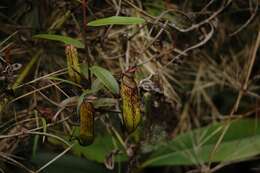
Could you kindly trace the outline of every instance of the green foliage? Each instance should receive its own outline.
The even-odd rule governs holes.
[[[111,73],[111,72],[99,66],[92,66],[90,69],[93,74],[105,85],[103,86],[106,86],[108,90],[114,94],[118,94],[119,92],[119,87],[118,83]]]
[[[88,146],[81,146],[80,144],[76,144],[76,146],[72,149],[73,153],[79,156],[83,156],[88,159],[91,160],[97,161],[98,162],[103,163],[105,159],[107,154],[113,150],[114,148],[112,141],[112,137],[109,135],[100,135],[100,134],[96,136],[96,137],[93,144]],[[79,132],[79,128],[76,128],[75,134],[76,136]]]
[[[106,133],[104,134],[96,134],[95,139],[92,145],[86,146],[82,146],[78,143],[73,147],[72,151],[75,155],[80,156],[82,156],[90,160],[95,161],[100,163],[104,163],[105,160],[107,155],[114,149],[115,149],[115,144],[113,138],[110,134]],[[121,161],[125,161],[126,159],[126,158],[125,154],[121,154],[116,158],[119,159]],[[79,135],[79,127],[75,127],[74,135],[76,136]]]
[[[88,23],[88,26],[97,26],[114,25],[129,25],[138,24],[142,24],[146,21],[144,19],[137,17],[132,17],[116,16],[111,16],[113,17],[109,17],[95,20]]]
[[[153,1],[150,2],[146,2],[145,5],[148,13],[154,16],[159,16],[164,20],[168,20],[168,21],[171,26],[183,29],[185,29],[189,27],[191,27],[192,23],[191,19],[185,14],[175,9],[169,10],[167,12],[167,7],[166,9],[163,1],[157,1],[156,3]]]
[[[93,103],[94,107],[98,109],[99,108],[106,108],[115,106],[117,104],[117,100],[113,98],[99,98],[93,101]]]
[[[34,35],[33,38],[40,39],[45,39],[49,40],[58,41],[63,43],[67,45],[72,45],[78,48],[84,48],[84,44],[78,40],[65,36],[52,34],[36,34],[38,35]]]
[[[260,42],[259,22],[257,13],[259,5],[258,1],[227,0],[222,3],[214,1],[171,1],[155,0],[133,1],[90,1],[86,3],[80,0],[72,1],[32,1],[24,0],[14,1],[2,0],[0,16],[1,32],[0,43],[0,147],[2,162],[0,168],[2,172],[15,172],[4,169],[11,164],[20,167],[25,166],[32,170],[26,172],[108,172],[104,165],[111,169],[115,160],[118,167],[111,172],[123,172],[127,166],[128,172],[148,172],[145,167],[162,166],[158,172],[170,172],[164,167],[184,166],[186,172],[190,172],[193,167],[211,172],[225,165],[243,160],[251,159],[260,154],[260,135],[259,121],[252,118],[253,114],[258,114],[259,102],[259,66],[257,55]],[[135,69],[138,73],[133,80],[139,85],[132,87],[132,83],[121,78],[121,85],[128,89],[129,98],[120,95],[119,85],[113,74],[118,75]],[[80,131],[90,124],[95,126],[93,145],[85,146],[78,145],[76,139],[86,140],[80,137]],[[17,159],[16,154],[26,158],[28,154],[17,142],[26,144],[31,151],[33,164]],[[141,115],[142,120],[136,131],[130,134],[121,126],[128,121],[131,126],[137,126]],[[93,111],[92,118],[83,122],[79,112]],[[91,109],[80,110],[83,100],[91,102]],[[68,62],[70,68],[65,69],[64,48],[67,48]],[[36,41],[43,39],[44,44],[35,44],[31,36]],[[18,63],[24,68],[17,70],[14,65]],[[71,136],[72,129],[81,124]],[[42,153],[43,148],[47,149],[47,153]],[[135,65],[134,69],[124,69]],[[51,147],[46,143],[51,143],[55,145]],[[47,34],[36,34],[40,31]],[[136,104],[142,100],[141,106]],[[61,152],[54,155],[53,151]],[[73,38],[67,36],[73,34]],[[172,135],[177,136],[171,139]]]
[[[39,135],[35,135],[33,141],[32,153],[32,157],[35,157],[36,155],[36,153],[38,145],[39,139]],[[37,111],[33,112],[35,113],[35,117],[37,126],[39,126],[39,119]]]
[[[112,172],[104,168],[103,164],[100,164],[96,163],[86,160],[86,159],[71,155],[64,155],[64,156],[60,158],[54,162],[42,171],[44,173],[72,173],[70,172],[77,173],[95,172],[102,173],[107,173]],[[59,154],[48,152],[46,152],[40,151],[31,161],[39,167],[43,165],[53,158]]]
[[[58,77],[51,76],[49,77],[48,78],[48,79],[56,81],[58,81],[69,84],[73,86],[77,86],[77,87],[81,88],[81,85],[78,84],[70,80],[63,79]]]
[[[229,124],[224,122],[211,125],[207,127],[194,130],[180,135],[166,144],[160,147],[150,155],[148,159],[143,163],[142,167],[151,166],[179,165],[196,165],[208,162],[219,162],[236,161],[246,159],[253,156],[260,154],[260,129],[259,125],[260,121],[258,121],[251,119],[241,119],[233,121]],[[216,148],[215,152],[213,154],[213,150],[218,140],[222,134],[225,128],[228,128],[221,143]]]

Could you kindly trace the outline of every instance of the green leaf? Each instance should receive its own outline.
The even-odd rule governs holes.
[[[91,90],[93,89],[89,90],[84,90],[83,92],[78,99],[77,108],[77,114],[79,117],[80,111],[80,107],[85,98],[86,97],[90,95],[95,93],[97,91],[95,89]]]
[[[116,106],[116,105],[118,101],[117,99],[111,98],[106,98],[100,97],[102,98],[99,98],[93,101],[93,104],[96,109],[101,108],[110,108],[114,106]]]
[[[252,119],[241,119],[239,120],[235,120],[229,123],[218,123],[213,125],[188,132],[177,137],[166,144],[161,146],[156,150],[152,152],[148,159],[142,164],[142,167],[153,166],[180,165],[195,165],[210,162],[218,162],[237,161],[247,159],[254,156],[260,154],[260,128],[259,124],[260,122]],[[220,136],[222,135],[225,128],[228,128],[221,143],[216,148],[215,152],[212,153],[217,142]]]
[[[116,141],[115,140],[111,134],[105,133],[99,134],[101,133],[97,133],[94,140],[93,144],[86,146],[82,146],[78,143],[75,144],[72,149],[72,153],[78,156],[82,156],[90,160],[92,160],[103,164],[107,156],[116,148],[118,148],[124,152],[124,148]],[[80,131],[80,127],[75,127],[73,132],[73,136],[63,136],[63,138],[67,140],[71,140],[71,137],[79,136]],[[64,148],[68,147],[56,139],[52,138],[48,138],[48,141],[54,145],[60,146]],[[127,160],[127,157],[125,153],[121,153],[116,156],[115,159],[116,162],[125,161]],[[115,147],[115,142],[116,142],[116,146]]]
[[[88,69],[88,65],[84,63],[80,64],[80,72],[87,80],[88,76],[88,72],[89,70]]]
[[[145,22],[145,20],[143,18],[135,17],[116,16],[111,16],[113,17],[104,18],[92,21],[87,24],[89,26],[96,26],[113,25],[126,25],[141,24]]]
[[[86,92],[83,92],[80,96],[78,100],[77,107],[77,114],[79,117],[80,113],[80,106],[84,100],[85,96],[87,96],[89,94],[87,90]]]
[[[39,135],[35,135],[34,137],[33,146],[32,153],[32,157],[35,157],[36,156],[36,152],[38,147],[39,137]],[[34,111],[35,115],[36,123],[37,127],[39,127],[39,119],[37,111]]]
[[[92,160],[96,161],[100,163],[104,163],[104,161],[106,158],[106,157],[115,147],[113,143],[113,138],[111,135],[106,133],[107,134],[100,134],[96,135],[94,142],[91,145],[87,146],[81,146],[81,145],[77,143],[73,148],[72,151],[75,155],[82,156],[90,160]],[[125,154],[121,154],[116,158],[121,161],[125,161],[127,158]],[[75,136],[79,135],[79,127],[76,127],[74,133]]]
[[[41,117],[41,120],[43,128],[43,132],[46,133],[47,133],[47,123],[45,119],[46,118]],[[46,136],[43,136],[43,138],[42,142],[44,143],[45,139]]]
[[[82,88],[82,86],[72,81],[68,80],[53,76],[49,76],[48,79],[53,80],[62,81],[60,82],[66,83],[71,85],[76,86],[80,88]]]
[[[115,94],[118,94],[119,92],[119,86],[116,80],[111,73],[107,70],[99,66],[92,66],[90,69],[91,71],[109,90],[110,91]]]
[[[167,23],[175,28],[186,29],[192,26],[192,21],[188,16],[181,12],[176,10],[169,11],[166,13],[165,14],[166,10],[167,10],[163,1],[161,1],[157,3],[151,2],[146,2],[145,1],[144,6],[147,12],[153,16],[160,16],[160,18],[164,20],[168,20],[169,23]],[[164,15],[161,14],[165,13],[164,14]]]
[[[70,172],[77,173],[95,172],[100,173],[111,173],[113,172],[109,170],[104,167],[104,164],[101,164],[87,160],[84,158],[78,157],[70,154],[66,154],[61,157],[53,162],[41,172],[50,173],[60,173],[58,172],[67,173],[72,173]],[[55,153],[47,151],[46,151],[42,149],[41,150],[37,155],[30,160],[35,166],[40,167],[48,162],[55,157],[61,153]],[[19,172],[25,172],[23,171],[16,171]]]
[[[98,79],[96,79],[92,82],[91,89],[92,90],[96,92],[94,93],[96,93],[102,89],[104,88],[104,86],[102,82]]]
[[[183,15],[185,14],[174,12],[169,13],[165,14],[162,18],[169,21],[169,25],[182,29],[186,29],[192,26],[193,23],[192,23],[191,19],[187,16]]]
[[[40,39],[44,39],[58,41],[63,43],[67,45],[72,45],[78,48],[84,48],[84,44],[78,40],[74,39],[70,37],[60,35],[48,34],[37,34],[39,35],[34,35],[33,38]]]
[[[83,156],[91,160],[94,160],[101,163],[104,162],[105,159],[107,154],[113,150],[112,137],[108,135],[104,136],[96,136],[93,144],[88,146],[82,146],[79,144],[75,145],[73,148],[73,153],[79,156]],[[76,136],[78,132],[76,131],[75,134]],[[77,130],[77,128],[75,129]]]

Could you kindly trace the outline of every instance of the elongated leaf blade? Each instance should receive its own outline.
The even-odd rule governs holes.
[[[43,128],[43,132],[46,133],[47,133],[47,124],[46,120],[42,117],[41,116],[41,120]],[[43,136],[42,143],[44,143],[46,136]]]
[[[210,162],[218,162],[237,161],[247,159],[254,156],[260,154],[260,122],[252,119],[233,120],[230,124],[222,123],[215,124],[207,127],[198,129],[181,135],[177,137],[165,145],[160,147],[152,153],[148,159],[142,165],[142,167],[153,166],[180,165],[193,165],[205,163]],[[222,141],[219,146],[215,146],[219,138],[223,132],[226,127],[227,130]]]
[[[39,35],[34,35],[33,38],[41,39],[45,39],[49,40],[58,41],[63,43],[67,45],[72,45],[78,48],[84,48],[84,44],[78,40],[74,39],[70,37],[60,35],[50,34],[37,34]]]
[[[126,25],[141,24],[145,22],[145,20],[143,18],[135,17],[116,16],[111,16],[113,17],[110,17],[99,19],[92,21],[87,24],[89,26],[97,26],[114,25]]]
[[[92,66],[90,69],[93,74],[103,83],[106,88],[107,86],[107,90],[108,88],[112,93],[117,94],[119,93],[119,87],[118,83],[112,74],[107,70],[99,66]]]

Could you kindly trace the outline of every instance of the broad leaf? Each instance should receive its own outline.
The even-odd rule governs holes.
[[[88,146],[82,146],[78,144],[73,147],[73,153],[80,156],[80,155],[85,157],[91,160],[94,160],[98,162],[103,163],[106,157],[114,148],[112,141],[112,137],[108,135],[104,136],[98,136],[100,135],[96,136],[93,144]],[[78,135],[78,128],[76,128],[75,135]]]
[[[96,26],[113,25],[126,25],[141,24],[145,22],[145,20],[141,18],[137,17],[133,17],[117,16],[111,16],[113,17],[104,18],[92,21],[87,24],[89,26]]]
[[[33,38],[42,39],[52,40],[61,42],[67,45],[72,45],[78,48],[84,48],[84,44],[78,40],[74,39],[70,37],[60,35],[48,34],[37,34],[39,35],[34,35]]]
[[[97,66],[92,66],[90,69],[93,74],[103,83],[106,88],[107,86],[107,90],[108,88],[112,93],[117,94],[119,93],[119,87],[118,83],[111,73],[107,70],[101,67]]]
[[[108,155],[116,148],[120,148],[120,150],[124,151],[123,147],[109,134],[107,133],[102,133],[104,134],[97,133],[96,135],[95,133],[95,138],[93,144],[86,146],[81,146],[78,142],[74,145],[72,149],[72,153],[78,156],[82,156],[90,160],[95,161],[100,163],[104,163],[105,160]],[[76,136],[79,136],[80,127],[74,127],[72,136],[60,136],[64,139],[71,142],[71,138],[73,143],[77,141],[74,141]],[[48,138],[48,142],[52,143],[53,145],[60,146],[66,148],[68,147],[56,139],[52,138]],[[115,160],[116,161],[126,161],[127,157],[125,153],[121,153],[121,154],[116,155]]]
[[[210,162],[218,162],[237,161],[247,159],[254,156],[260,154],[260,128],[259,124],[260,122],[252,119],[243,119],[239,120],[235,120],[231,122],[227,122],[219,123],[203,128],[198,129],[181,135],[177,137],[168,143],[160,147],[150,155],[148,159],[142,164],[142,167],[151,166],[179,165],[195,165]],[[224,133],[224,137],[221,143],[214,149],[215,146],[219,138]],[[223,133],[224,129],[228,130]]]
[[[104,164],[99,164],[79,157],[67,154],[61,157],[53,162],[41,172],[50,173],[56,173],[60,172],[65,173],[72,173],[70,172],[77,173],[95,172],[102,173],[110,173],[113,171],[110,171],[104,167]],[[37,153],[36,157],[32,158],[31,161],[36,166],[40,168],[41,167],[47,163],[52,159],[61,153],[51,153],[44,150],[38,153]],[[25,171],[20,171],[23,172]]]

